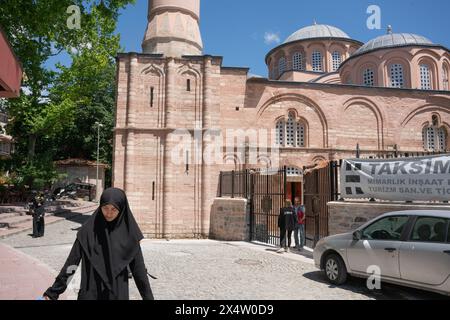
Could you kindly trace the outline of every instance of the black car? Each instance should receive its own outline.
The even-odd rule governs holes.
[[[91,200],[95,199],[96,193],[96,187],[94,184],[80,183],[72,183],[64,187],[60,187],[55,189],[53,193],[54,199],[58,199],[62,197],[68,197],[74,199],[74,200],[79,198]]]

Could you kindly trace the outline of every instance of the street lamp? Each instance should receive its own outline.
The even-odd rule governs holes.
[[[98,196],[98,189],[99,171],[99,157],[100,139],[100,128],[103,127],[104,127],[104,125],[98,122],[95,122],[95,126],[97,126],[98,130],[97,148],[97,161],[96,168],[97,166],[96,179],[96,201],[99,201],[97,200]]]

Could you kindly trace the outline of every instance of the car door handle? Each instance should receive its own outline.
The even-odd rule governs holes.
[[[445,253],[450,255],[450,250],[445,250],[447,251],[442,251]]]
[[[398,250],[395,248],[386,248],[383,250],[390,252],[394,252]]]

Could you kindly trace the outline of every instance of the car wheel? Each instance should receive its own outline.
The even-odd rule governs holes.
[[[345,283],[347,279],[347,272],[346,267],[341,257],[336,254],[331,254],[326,257],[325,262],[325,274],[329,282],[335,285],[341,285]]]

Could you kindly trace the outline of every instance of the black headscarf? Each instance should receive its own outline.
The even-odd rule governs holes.
[[[126,195],[122,190],[115,188],[111,188],[104,191],[100,200],[100,205],[93,215],[82,227],[76,236],[79,241],[89,260],[102,279],[105,285],[110,291],[114,292],[116,278],[130,263],[135,257],[140,247],[140,242],[144,237],[131,212]],[[100,208],[108,204],[112,205],[119,210],[119,215],[113,222],[107,222]]]

